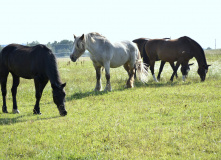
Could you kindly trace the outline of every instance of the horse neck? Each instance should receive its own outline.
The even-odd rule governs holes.
[[[86,45],[85,47],[87,51],[88,50],[93,56],[93,54],[97,54],[97,52],[102,50],[104,46],[103,47],[103,43],[99,43],[102,41],[100,39],[96,39],[96,37],[91,37],[88,33],[85,37]],[[113,44],[109,42],[108,43],[113,46]]]
[[[97,47],[96,48],[97,45],[95,40],[91,37],[90,36],[88,33],[85,37],[86,44],[85,47],[86,51],[87,50],[92,54],[96,53]]]
[[[92,43],[91,38],[88,33],[85,37],[86,44],[85,49],[89,51],[89,53],[93,53],[94,52],[93,41]]]
[[[141,43],[140,47],[141,46],[140,50],[140,54],[142,54],[142,58],[143,57],[145,53],[143,52],[145,48],[146,41],[145,41],[142,43]]]
[[[51,83],[52,84],[56,84],[60,85],[61,83],[60,76],[58,71],[56,59],[54,55],[50,56],[50,58],[47,64],[45,65],[47,65],[46,68],[47,68],[46,73]]]
[[[205,65],[207,65],[207,64],[204,51],[202,50],[204,49],[200,49],[200,52],[199,50],[194,52],[195,55],[194,56],[196,59],[199,67],[201,67]]]

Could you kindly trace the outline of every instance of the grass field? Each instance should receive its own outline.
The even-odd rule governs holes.
[[[125,89],[127,74],[122,67],[115,69],[111,69],[111,74],[112,92],[93,92],[96,82],[95,71],[90,60],[82,59],[77,63],[72,63],[68,64],[69,59],[58,59],[58,64],[62,82],[67,82],[66,91],[66,108],[69,114],[64,117],[59,116],[59,112],[52,100],[52,91],[49,83],[44,90],[40,105],[41,109],[42,115],[33,115],[32,112],[35,102],[35,93],[33,80],[28,80],[22,79],[18,89],[17,97],[20,114],[12,114],[12,97],[10,91],[12,82],[11,75],[8,79],[8,86],[7,103],[9,114],[3,114],[0,110],[0,159],[114,159],[221,159],[221,50],[215,51],[206,51],[207,62],[212,65],[210,68],[205,82],[201,82],[197,72],[197,63],[194,58],[190,61],[195,63],[191,68],[187,81],[183,83],[180,69],[178,73],[179,78],[172,83],[169,80],[172,73],[170,66],[166,63],[162,76],[162,80],[158,83],[154,82],[151,75],[149,81],[146,85],[136,80],[134,89]],[[103,71],[102,75],[103,89],[105,86],[105,76]],[[158,61],[155,68],[157,74],[159,66]],[[2,103],[2,97],[0,101]]]

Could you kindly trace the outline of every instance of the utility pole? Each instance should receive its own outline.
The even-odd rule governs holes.
[[[216,48],[216,38],[215,40],[215,50]]]

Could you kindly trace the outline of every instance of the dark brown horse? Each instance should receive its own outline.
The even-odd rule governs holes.
[[[153,77],[154,75],[154,69],[155,61],[160,60],[171,63],[173,63],[177,61],[175,68],[170,80],[173,81],[173,79],[180,65],[181,65],[181,71],[183,75],[183,79],[185,80],[185,77],[189,68],[189,67],[188,63],[191,58],[195,57],[198,63],[198,73],[201,79],[201,81],[204,81],[206,77],[206,74],[210,65],[207,65],[205,54],[202,48],[197,42],[190,38],[186,36],[173,40],[157,39],[152,39],[148,40],[145,44],[145,50],[147,55],[149,59],[150,69],[152,73]]]
[[[141,54],[141,58],[142,57],[145,64],[149,67],[150,61],[147,55],[145,50],[145,46],[146,42],[149,42],[147,41],[151,39],[148,38],[139,38],[132,41],[135,43],[136,43],[138,47]],[[156,80],[154,73],[153,76],[154,79],[157,83],[157,79],[160,80],[160,76],[162,72],[164,66],[166,62],[165,61],[161,61],[159,72]],[[170,63],[171,66],[173,70],[173,72],[175,68],[174,63]],[[170,38],[164,38],[166,40]],[[177,75],[176,73],[176,77],[178,77]]]
[[[28,79],[34,79],[35,86],[36,92],[35,97],[36,95],[36,103],[32,113],[37,114],[41,114],[39,104],[43,91],[49,79],[53,90],[53,99],[55,104],[56,104],[61,116],[67,115],[67,111],[66,111],[64,102],[65,100],[65,93],[64,88],[67,83],[61,84],[59,73],[57,67],[56,59],[54,55],[50,49],[43,45],[39,45],[32,47],[23,46],[18,44],[10,44],[4,48],[0,54],[0,79],[3,102],[2,110],[4,113],[8,113],[6,103],[6,94],[7,92],[6,87],[7,79],[9,72],[12,74],[13,80],[13,85],[11,90],[13,99],[13,108],[12,113],[18,113],[16,96],[17,92],[17,88],[20,81],[20,77]]]

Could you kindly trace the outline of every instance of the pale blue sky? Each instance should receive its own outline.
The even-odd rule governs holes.
[[[84,33],[97,32],[105,36],[112,41],[131,40],[142,37],[151,38],[161,38],[170,37],[174,39],[185,35],[194,39],[205,48],[209,47],[214,48],[216,39],[217,48],[221,48],[221,0],[163,0],[78,0],[0,0],[0,44],[17,43],[22,43],[31,42],[36,40],[44,44],[48,42],[60,41],[64,39],[73,40],[73,34],[78,36]]]

